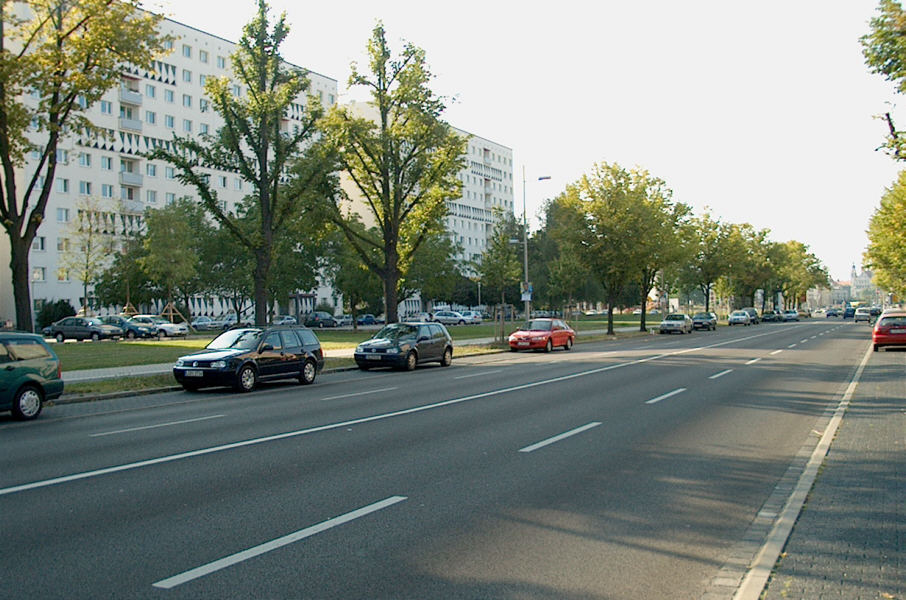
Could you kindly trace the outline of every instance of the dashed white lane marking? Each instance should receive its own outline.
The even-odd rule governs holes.
[[[747,365],[751,365],[756,363],[762,360],[762,358],[760,357],[749,360],[744,364]]]
[[[558,435],[525,447],[518,451],[522,453],[528,453],[538,449],[555,443],[562,440],[599,426],[603,423],[600,422],[593,422],[563,433]]]
[[[327,397],[320,399],[323,401],[333,400],[353,397],[377,393],[391,391],[398,389],[397,387],[389,387],[387,388],[382,388],[360,392],[334,396]]]
[[[770,353],[771,355],[775,355],[781,353],[783,351],[781,348]]]
[[[226,415],[213,415],[204,417],[170,422],[152,425],[131,428],[92,434],[90,437],[99,437],[118,434],[164,427],[213,419],[222,418]]]
[[[732,369],[728,369],[710,376],[709,375],[709,379],[714,380],[724,376],[732,372],[734,370]]]
[[[679,388],[670,392],[649,400],[644,403],[648,404],[654,404],[671,397],[684,392],[688,388]]]
[[[454,379],[463,379],[482,376],[499,373],[503,370],[498,369],[497,370],[483,371],[483,372],[466,375],[454,377]]]
[[[370,514],[406,500],[406,496],[394,496],[328,520],[308,528],[300,530],[282,537],[234,554],[157,582],[151,585],[158,588],[169,589],[266,553]]]

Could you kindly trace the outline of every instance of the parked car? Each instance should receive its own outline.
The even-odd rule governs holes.
[[[130,318],[120,315],[109,315],[99,318],[103,323],[118,327],[124,332],[124,336],[129,339],[154,337],[156,334],[156,328],[137,322]]]
[[[767,310],[762,313],[761,320],[763,322],[779,322],[783,321],[783,313],[777,310]]]
[[[297,324],[297,320],[294,316],[288,315],[278,315],[273,318],[272,325],[293,325]]]
[[[680,313],[670,313],[664,317],[659,326],[659,334],[670,333],[677,331],[682,334],[688,333],[692,333],[694,327],[692,319],[688,315]]]
[[[760,321],[759,312],[753,307],[744,307],[740,309],[748,313],[750,317],[750,324],[758,324]]]
[[[444,367],[452,365],[453,349],[453,341],[445,327],[438,323],[424,323],[403,322],[386,325],[382,328],[370,339],[363,342],[356,347],[353,358],[360,369],[367,370],[373,367],[389,366],[410,371],[420,364],[431,362],[438,362]]]
[[[716,316],[712,313],[700,312],[702,313],[696,313],[692,318],[693,329],[716,330],[717,322]]]
[[[843,319],[853,318],[855,313],[855,308],[851,306],[848,306],[844,308],[843,313]]]
[[[59,342],[69,339],[84,340],[89,339],[96,341],[104,339],[112,339],[121,338],[124,332],[121,328],[103,323],[98,317],[80,317],[64,317],[41,331],[49,337],[54,337]]]
[[[743,325],[747,326],[751,324],[751,318],[748,312],[741,310],[736,310],[731,313],[728,318],[728,325]]]
[[[186,323],[175,324],[162,317],[155,315],[136,315],[131,318],[137,322],[155,328],[155,334],[161,337],[176,337],[188,335],[189,330]]]
[[[241,392],[248,392],[254,389],[259,381],[294,378],[303,384],[311,384],[323,368],[324,358],[320,343],[316,335],[308,328],[290,325],[282,325],[263,328],[236,328],[222,333],[209,343],[204,350],[178,358],[173,368],[174,377],[187,392],[210,386],[231,386]]]
[[[0,379],[0,411],[11,411],[14,418],[21,420],[29,420],[37,418],[43,407],[45,401],[55,399],[63,393],[64,384],[61,375],[61,364],[55,353],[39,335],[15,332],[0,332]]]
[[[783,312],[783,322],[795,321],[799,321],[800,316],[798,311],[794,309],[790,309]]]
[[[880,348],[888,346],[906,346],[906,311],[899,309],[884,311],[880,316],[873,329],[872,336],[873,348],[876,353]]]
[[[222,325],[209,316],[200,315],[193,318],[190,324],[193,329],[200,331],[205,331],[209,330],[220,329]]]
[[[433,321],[447,325],[462,325],[466,323],[465,317],[460,313],[455,311],[441,310],[433,313]]]
[[[460,313],[466,321],[467,324],[482,324],[482,316],[480,312],[476,311],[464,311]]]
[[[337,318],[338,326],[344,327],[347,326],[351,326],[353,321],[351,315],[343,314]]]
[[[860,307],[855,310],[854,315],[854,322],[861,322],[859,321],[871,322],[872,318],[871,312],[869,307]]]
[[[836,317],[841,316],[841,311],[837,308],[828,308],[825,312],[826,319],[827,318]]]
[[[242,327],[251,327],[254,319],[244,316],[240,319],[235,312],[227,312],[215,318],[215,328],[223,330]]]
[[[373,325],[377,324],[377,321],[373,314],[366,313],[358,316],[356,320],[358,325]]]
[[[304,324],[307,327],[317,328],[332,327],[338,327],[338,322],[331,314],[324,311],[314,311],[305,315]]]
[[[572,349],[575,342],[576,332],[563,321],[555,318],[539,318],[530,320],[509,336],[508,341],[511,351],[516,351],[530,349],[537,350],[542,349],[546,352],[550,352],[555,347],[561,347],[568,351]]]

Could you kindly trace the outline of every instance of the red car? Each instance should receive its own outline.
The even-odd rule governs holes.
[[[548,353],[555,347],[562,347],[566,350],[571,350],[575,340],[576,333],[564,321],[554,318],[536,318],[527,322],[515,332],[510,335],[508,339],[511,351],[515,351],[527,349],[542,349]]]
[[[906,311],[902,310],[889,310],[881,314],[876,323],[873,329],[872,336],[874,351],[878,351],[881,346],[906,346]]]

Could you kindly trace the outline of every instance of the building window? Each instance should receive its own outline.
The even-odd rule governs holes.
[[[203,99],[203,98],[199,100],[199,104],[200,110],[203,113],[208,111],[209,104],[207,99]]]
[[[174,96],[174,91],[166,88],[165,92],[165,96],[164,98],[167,103],[173,103],[175,95]]]
[[[57,213],[57,222],[64,223],[69,223],[69,208],[57,208],[56,215]]]
[[[56,178],[56,189],[57,193],[69,193],[69,180],[64,178]]]
[[[152,163],[146,163],[146,174],[150,177],[156,177],[156,165]]]
[[[135,193],[135,188],[123,186],[121,188],[121,200],[136,200]]]
[[[183,102],[183,106],[187,108],[191,108],[192,104],[192,99],[191,95],[185,94],[184,93],[182,98]]]
[[[238,191],[242,190],[242,180],[239,178],[235,178],[234,181],[234,189]]]
[[[166,168],[165,166],[165,178],[169,180],[171,180],[175,179],[175,171],[174,167],[167,166]]]
[[[186,132],[191,133],[192,131],[192,121],[188,119],[184,119],[183,122],[183,130]]]
[[[36,236],[33,240],[32,246],[32,250],[37,251],[45,251],[45,237],[41,236]]]
[[[45,281],[45,267],[34,267],[32,270],[31,280],[35,282],[41,282]]]
[[[218,180],[220,188],[227,188],[227,177],[225,176],[218,176]]]
[[[224,57],[222,56],[217,56],[216,62],[217,66],[217,67],[222,69],[226,68],[226,62]]]
[[[156,203],[157,201],[157,194],[155,190],[147,190],[146,193],[146,199],[147,203]]]
[[[91,195],[92,192],[91,187],[91,181],[79,181],[79,194],[85,196]]]
[[[204,123],[200,123],[199,128],[200,126],[200,133],[203,134],[208,134],[209,129],[208,124]]]
[[[113,198],[114,193],[112,184],[101,184],[101,196],[104,198]]]
[[[112,170],[112,158],[108,156],[101,156],[101,170]]]
[[[91,167],[91,154],[83,152],[79,154],[79,165],[83,167]]]
[[[202,87],[205,86],[207,79],[207,75],[203,74],[199,74],[199,83]]]
[[[146,84],[145,89],[145,95],[150,98],[155,98],[156,96],[156,88],[154,85]]]
[[[199,50],[199,58],[200,62],[205,63],[209,62],[208,61],[208,52],[204,50]]]
[[[164,43],[164,48],[167,50],[172,50],[174,45],[172,40],[165,40]]]
[[[168,205],[173,204],[175,201],[175,193],[169,193],[169,192],[165,194],[165,203]]]
[[[112,108],[112,104],[110,101],[102,100],[101,99],[100,104],[101,113],[104,114],[110,115],[113,113]]]
[[[156,113],[152,111],[146,111],[145,115],[145,119],[148,124],[152,124],[152,125],[156,123]]]
[[[238,85],[233,85],[232,88],[232,92],[235,98],[236,97],[240,97],[241,95],[241,87]]]
[[[65,252],[69,250],[69,242],[68,238],[57,238],[57,252]]]
[[[191,46],[183,44],[182,48],[182,52],[183,56],[187,58],[191,58],[192,54],[192,50]]]
[[[68,282],[70,279],[68,270],[64,268],[59,268],[57,271],[57,281],[62,282]]]
[[[182,77],[183,81],[187,83],[191,83],[192,81],[192,72],[189,70],[184,69],[182,72]]]
[[[171,115],[165,115],[165,127],[172,129],[175,127],[175,120],[173,116]]]

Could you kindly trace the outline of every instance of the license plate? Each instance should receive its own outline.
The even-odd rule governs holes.
[[[377,354],[370,354],[366,356],[367,361],[368,360],[372,360],[377,361],[381,360],[381,355]]]
[[[891,329],[890,332],[892,334],[902,334],[906,333],[906,329],[902,328],[894,328],[896,329]]]
[[[521,341],[517,342],[518,347],[519,346],[529,346],[530,344],[530,342],[524,341]]]
[[[203,377],[203,371],[199,370],[188,370],[184,373],[186,377]]]

